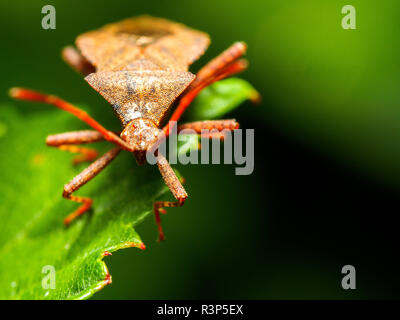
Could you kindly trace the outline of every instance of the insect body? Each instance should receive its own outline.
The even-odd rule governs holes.
[[[62,53],[63,59],[76,70],[86,76],[85,80],[111,104],[122,125],[120,136],[106,129],[82,110],[57,97],[22,88],[14,88],[10,90],[11,96],[18,99],[43,102],[51,104],[75,115],[94,129],[71,132],[49,136],[46,141],[49,146],[81,154],[73,163],[95,160],[89,167],[64,186],[63,197],[83,204],[64,220],[67,225],[90,208],[92,204],[91,198],[74,196],[73,192],[92,179],[119,154],[122,149],[133,153],[138,163],[144,164],[146,151],[155,146],[161,134],[168,136],[170,126],[165,123],[165,118],[172,106],[177,105],[168,121],[178,121],[185,110],[201,90],[216,81],[241,71],[247,67],[247,61],[239,59],[246,52],[246,45],[241,42],[236,43],[208,63],[195,75],[188,71],[189,66],[203,54],[210,42],[207,34],[189,28],[183,25],[163,19],[146,16],[132,18],[81,35],[75,40],[79,51],[70,46],[65,48]],[[165,213],[164,207],[182,206],[188,195],[163,155],[158,153],[157,164],[163,178],[177,201],[158,201],[154,203],[154,211],[159,231],[159,240],[164,238],[160,220],[160,212]],[[239,128],[235,120],[217,120],[188,123],[184,125],[185,129],[191,128],[200,134],[201,129],[233,130]],[[95,150],[77,146],[106,139],[117,146],[97,159]]]

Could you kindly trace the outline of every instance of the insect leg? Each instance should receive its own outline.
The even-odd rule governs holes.
[[[73,165],[77,165],[78,164],[84,162],[92,161],[96,159],[98,155],[97,151],[93,149],[75,146],[76,145],[61,145],[55,147],[59,149],[59,150],[66,151],[73,153],[76,153],[81,154],[73,158]]]
[[[157,160],[157,164],[161,174],[166,184],[171,191],[173,195],[177,200],[176,202],[164,201],[156,201],[153,206],[156,221],[158,228],[159,236],[159,240],[164,240],[164,234],[162,229],[161,222],[160,213],[166,214],[165,208],[164,210],[163,207],[175,207],[182,206],[188,196],[180,181],[166,159],[163,155],[159,154]]]
[[[226,119],[224,120],[213,120],[199,121],[187,123],[179,125],[177,129],[178,133],[183,130],[188,129],[194,130],[196,133],[201,134],[202,137],[213,139],[218,139],[225,140],[225,131],[227,130],[231,131],[235,130],[239,128],[239,123],[234,119]],[[214,130],[211,132],[205,132],[202,130],[207,130],[209,131]]]
[[[212,78],[218,73],[222,70],[245,54],[247,47],[244,42],[236,42],[223,52],[219,55],[210,61],[204,66],[200,69],[196,76],[195,80],[190,84],[189,90],[194,88],[199,86],[198,85],[207,81],[207,79]]]
[[[91,143],[104,140],[104,136],[100,132],[92,130],[80,130],[78,131],[74,131],[57,134],[53,135],[49,135],[46,139],[46,144],[50,146],[58,146],[66,144],[70,144],[74,145]]]
[[[53,135],[49,135],[46,139],[46,143],[48,146],[55,147],[59,149],[64,151],[68,151],[74,153],[80,153],[81,155],[74,158],[72,163],[75,165],[82,162],[95,160],[97,157],[97,151],[93,149],[75,146],[77,145],[100,141],[104,139],[103,135],[97,131],[91,130],[83,130],[81,131],[77,131],[69,132]]]
[[[118,146],[117,148],[112,149],[103,155],[95,161],[79,174],[75,177],[67,184],[64,186],[63,197],[70,200],[81,203],[83,204],[80,207],[72,213],[67,216],[64,221],[64,224],[68,226],[73,220],[89,210],[93,202],[91,198],[85,197],[75,196],[71,194],[76,191],[85,184],[92,179],[98,174],[118,155],[121,150]]]
[[[178,132],[179,132],[185,129],[191,129],[200,134],[202,130],[210,130],[215,129],[219,131],[226,130],[234,130],[239,128],[239,123],[234,119],[226,119],[222,120],[213,120],[199,121],[187,123],[178,126]]]
[[[16,99],[32,101],[47,103],[53,105],[74,115],[81,120],[102,134],[106,140],[111,142],[119,146],[123,149],[131,152],[133,151],[126,142],[113,132],[106,129],[89,115],[84,111],[65,101],[53,95],[43,94],[39,92],[28,89],[22,88],[12,88],[10,91],[10,96]]]
[[[72,46],[66,46],[62,51],[62,57],[64,61],[68,64],[76,71],[86,76],[87,75],[91,73],[95,72],[95,67],[85,58]]]
[[[177,106],[169,121],[178,121],[184,112],[194,99],[200,92],[203,89],[214,82],[222,79],[247,69],[247,60],[237,60],[245,53],[247,46],[242,42],[237,42],[230,47],[203,67],[198,73],[195,80],[191,84]],[[170,127],[168,123],[163,129],[166,136],[170,135],[169,134]]]

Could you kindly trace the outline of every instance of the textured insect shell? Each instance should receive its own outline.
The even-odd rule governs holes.
[[[147,16],[141,16],[136,18],[127,19],[120,22],[107,25],[97,30],[85,33],[77,38],[76,43],[81,52],[96,68],[96,72],[88,76],[84,79],[110,103],[124,126],[132,120],[140,117],[152,120],[156,126],[159,126],[173,102],[193,80],[195,76],[187,71],[190,64],[201,56],[209,44],[210,40],[208,35],[202,32],[191,29],[181,24],[172,22],[164,19]]]
[[[118,116],[124,128],[132,119],[143,118],[148,119],[154,122],[155,126],[160,126],[164,117],[172,104],[175,100],[187,87],[194,79],[195,77],[192,73],[183,71],[144,70],[140,71],[122,71],[100,72],[92,73],[84,79],[109,102]]]
[[[131,65],[134,61],[144,59],[153,65],[151,69],[187,71],[189,65],[199,58],[207,48],[210,42],[209,36],[205,33],[189,28],[182,24],[169,21],[164,19],[147,16],[140,16],[135,18],[127,19],[117,23],[109,24],[97,30],[88,32],[81,35],[76,39],[77,46],[83,55],[96,67],[97,71],[137,70],[135,64]]]

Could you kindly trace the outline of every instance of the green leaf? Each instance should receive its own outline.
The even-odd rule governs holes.
[[[192,120],[205,120],[221,118],[222,116],[238,107],[240,104],[249,99],[256,102],[260,99],[260,95],[251,84],[244,80],[239,78],[229,78],[217,82],[202,90],[188,110],[188,117]]]
[[[0,299],[81,299],[89,297],[109,283],[109,274],[106,266],[102,259],[105,251],[111,252],[128,247],[140,247],[143,243],[133,227],[151,213],[153,201],[163,195],[167,190],[156,167],[148,165],[141,167],[137,166],[131,154],[123,152],[102,172],[80,190],[76,194],[92,197],[94,201],[92,212],[85,214],[68,228],[63,227],[63,220],[67,214],[77,208],[78,204],[62,198],[63,185],[85,168],[88,164],[82,164],[74,168],[71,162],[73,155],[45,145],[44,140],[46,135],[85,128],[80,122],[69,115],[58,110],[31,111],[32,105],[21,105],[27,103],[15,103],[15,105],[0,105],[0,148],[2,156],[0,160],[1,175],[0,184]],[[51,283],[47,266],[53,266],[55,270],[55,289],[47,288]],[[102,142],[92,145],[103,152],[113,147],[108,142]],[[155,241],[157,235],[155,227],[154,236]]]
[[[143,247],[142,240],[133,228],[152,212],[152,202],[168,192],[156,167],[148,165],[138,168],[132,155],[123,152],[102,172],[92,181],[80,189],[76,194],[93,198],[94,202],[92,211],[84,215],[68,228],[63,227],[64,217],[80,205],[63,199],[61,195],[64,185],[85,168],[86,163],[74,168],[71,163],[73,155],[46,146],[44,140],[46,135],[87,128],[70,115],[50,108],[34,108],[17,104],[13,105],[0,105],[0,149],[2,153],[0,160],[1,175],[0,184],[0,218],[2,222],[0,228],[0,299],[86,299],[110,283],[110,275],[103,260],[103,253],[129,247]],[[218,82],[203,91],[196,100],[193,107],[196,120],[216,118],[231,110],[247,99],[256,99],[259,93],[244,80],[233,78]],[[178,143],[178,154],[186,154],[191,150],[198,150],[199,140],[198,135],[180,135]],[[104,153],[112,147],[108,142],[101,142],[92,146]],[[55,289],[49,288],[51,277],[49,266],[55,270]]]

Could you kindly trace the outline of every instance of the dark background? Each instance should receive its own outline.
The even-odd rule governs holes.
[[[351,1],[357,10],[357,30],[341,29],[341,9],[347,2],[334,0],[276,1],[227,1],[47,1],[15,0],[0,2],[1,66],[0,92],[2,100],[8,101],[7,90],[10,86],[21,85],[60,95],[70,101],[86,105],[89,112],[109,126],[119,126],[106,102],[59,58],[62,47],[73,42],[78,34],[124,18],[145,13],[175,20],[210,34],[213,42],[206,54],[193,67],[193,71],[238,39],[248,42],[249,70],[241,75],[255,86],[263,96],[263,102],[256,106],[246,103],[230,115],[240,121],[243,128],[254,128],[256,141],[255,170],[251,176],[235,176],[233,165],[199,166],[177,166],[187,181],[186,187],[190,196],[184,208],[170,209],[163,222],[168,241],[157,244],[153,219],[148,219],[137,228],[147,246],[147,251],[123,250],[106,259],[114,283],[93,297],[102,299],[235,298],[250,299],[283,298],[287,299],[310,298],[398,298],[400,286],[398,271],[398,202],[400,155],[398,144],[400,136],[399,24],[400,6],[397,1]],[[357,289],[345,291],[341,287],[341,267],[347,264],[355,265],[357,273]],[[41,29],[41,7],[52,3],[57,9],[57,30]]]

